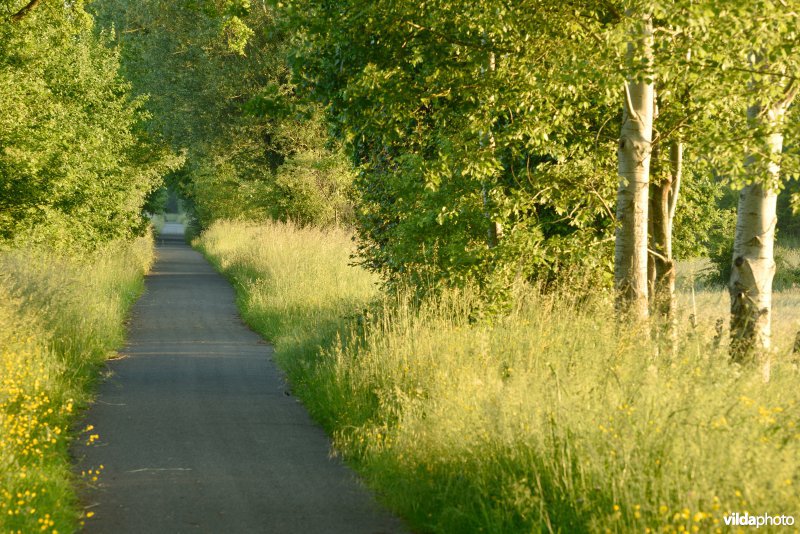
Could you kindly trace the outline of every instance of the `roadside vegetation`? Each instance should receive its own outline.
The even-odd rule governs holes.
[[[152,259],[152,245],[145,210],[155,198],[164,174],[179,167],[184,158],[158,142],[158,136],[146,131],[144,99],[135,97],[120,70],[120,54],[107,33],[98,29],[81,1],[67,2],[0,0],[0,532],[70,532],[76,530],[83,515],[75,493],[76,479],[70,470],[69,443],[75,439],[94,441],[92,431],[76,424],[77,414],[87,404],[102,361],[122,344],[124,314],[142,288],[142,278]],[[96,478],[99,466],[84,475],[87,483]]]
[[[217,222],[196,243],[235,284],[246,321],[275,344],[279,364],[286,370],[294,392],[333,436],[336,449],[357,469],[386,502],[421,532],[619,531],[632,532],[724,531],[723,515],[731,512],[796,511],[800,505],[800,407],[796,393],[800,384],[796,360],[779,358],[766,385],[757,369],[730,367],[725,339],[715,341],[715,318],[723,315],[726,303],[721,289],[703,289],[695,299],[699,321],[692,328],[690,290],[681,291],[680,345],[674,356],[637,333],[621,332],[611,318],[610,295],[580,287],[549,293],[525,284],[518,286],[514,310],[490,322],[473,317],[480,294],[470,289],[453,290],[418,301],[407,291],[389,299],[376,288],[374,275],[348,264],[353,245],[346,232],[316,230],[278,223]],[[798,309],[800,289],[786,288],[776,293],[776,308],[781,319]],[[790,352],[793,336],[790,328],[776,331],[775,348],[781,355]]]
[[[273,342],[294,390],[334,437],[337,449],[420,531],[715,531],[724,512],[796,512],[800,493],[797,310],[800,151],[799,56],[800,0],[518,1],[131,0],[57,1],[0,0],[0,348],[3,356],[0,530],[73,529],[80,517],[68,483],[67,431],[99,361],[121,340],[120,323],[150,258],[147,230],[177,193],[198,246],[236,283],[246,320]]]
[[[152,238],[144,237],[131,241],[113,241],[90,253],[71,255],[33,248],[0,251],[0,532],[75,532],[84,514],[79,508],[75,490],[76,484],[92,482],[97,473],[83,473],[83,481],[75,480],[67,447],[73,439],[94,441],[92,429],[75,425],[77,416],[90,399],[92,387],[97,379],[100,364],[122,344],[124,332],[123,324],[126,312],[142,289],[142,279],[152,260]]]

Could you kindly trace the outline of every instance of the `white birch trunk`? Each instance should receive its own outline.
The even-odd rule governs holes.
[[[630,80],[625,87],[625,105],[618,149],[618,170],[620,179],[617,197],[617,226],[615,246],[615,284],[618,294],[618,311],[620,315],[629,316],[637,320],[646,320],[648,316],[648,195],[654,108],[654,85],[652,80]],[[645,57],[652,58],[652,23],[646,19],[638,44],[640,54]],[[636,46],[632,44],[629,48],[631,55],[635,52]]]
[[[766,167],[766,176],[743,188],[740,193],[738,206],[736,231],[729,288],[731,300],[731,354],[734,361],[743,362],[759,355],[764,365],[765,378],[768,378],[768,356],[771,345],[771,325],[772,283],[776,267],[773,254],[776,219],[777,188],[780,168],[775,159],[782,152],[783,136],[779,130],[770,134],[767,139],[767,148],[773,157]],[[786,108],[782,105],[771,108],[764,115],[761,106],[753,106],[748,111],[749,118],[754,121],[768,121],[770,127],[780,125]],[[756,155],[750,155],[748,166],[756,166]]]

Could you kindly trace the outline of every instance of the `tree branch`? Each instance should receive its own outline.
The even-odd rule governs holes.
[[[789,80],[798,80],[797,76],[783,72],[772,71],[768,70],[752,68],[729,66],[724,69],[716,62],[710,61],[703,61],[703,62],[694,63],[703,69],[726,70],[756,74],[764,76],[788,79]],[[689,61],[688,64],[691,64],[695,62]]]
[[[683,143],[674,139],[670,146],[670,171],[672,175],[672,180],[671,189],[669,197],[669,216],[670,224],[674,221],[681,183],[682,174],[683,152]]]
[[[797,78],[792,78],[788,85],[784,94],[784,97],[778,105],[782,108],[787,108],[792,102],[797,95],[800,90],[800,85]]]
[[[617,220],[614,214],[605,200],[594,188],[591,188],[590,191],[592,193],[597,197],[604,208],[608,214],[610,219],[613,221]]]
[[[624,85],[625,102],[626,110],[631,120],[641,120],[633,105],[630,90],[627,81]]]
[[[647,253],[665,262],[667,262],[671,261],[670,259],[666,257],[654,250],[648,247],[647,251],[649,252]]]
[[[29,12],[36,8],[39,4],[41,0],[31,0],[28,4],[21,9],[19,11],[12,15],[10,20],[13,22],[18,22],[28,15]]]

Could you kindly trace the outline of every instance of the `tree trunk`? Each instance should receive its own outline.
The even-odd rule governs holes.
[[[492,212],[491,214],[492,203],[488,195],[487,186],[485,182],[482,191],[482,198],[484,209],[484,216],[487,220],[488,224],[487,237],[487,244],[490,249],[496,247],[503,235],[503,231],[502,224],[492,219]]]
[[[740,193],[738,208],[736,235],[734,244],[733,265],[730,283],[731,309],[731,355],[734,361],[742,362],[757,354],[770,350],[771,321],[771,290],[775,269],[773,250],[774,231],[776,222],[776,192],[768,186],[758,183],[745,186]]]
[[[485,179],[482,185],[482,200],[484,211],[484,216],[487,220],[488,224],[487,235],[487,244],[490,249],[496,247],[503,234],[502,224],[492,219],[492,212],[493,204],[488,193],[489,185]],[[494,135],[490,125],[486,141],[490,152],[494,155],[496,149],[496,145]],[[496,60],[494,52],[489,52],[488,72],[493,73],[496,69]]]
[[[658,176],[650,185],[649,225],[650,229],[649,279],[652,310],[665,320],[667,335],[675,351],[677,342],[677,326],[675,312],[675,281],[676,277],[675,264],[672,253],[672,236],[675,210],[678,198],[682,172],[683,146],[680,141],[673,141],[670,145],[670,159],[669,172]]]
[[[743,188],[739,196],[736,231],[729,288],[731,300],[731,356],[734,361],[742,363],[754,360],[757,356],[761,358],[768,374],[768,354],[770,350],[772,283],[776,268],[773,253],[775,227],[777,222],[776,211],[777,189],[780,167],[774,160],[766,164],[766,175]],[[751,121],[769,121],[770,126],[779,125],[786,110],[783,106],[772,107],[765,113],[761,106],[753,106],[747,111]],[[781,132],[772,132],[767,139],[767,148],[774,157],[782,152],[783,137]],[[752,154],[748,159],[748,167],[758,168],[758,156]]]
[[[487,237],[489,249],[497,246],[503,235],[503,228],[501,223],[492,218],[492,213],[493,203],[489,197],[486,183],[484,182],[483,192],[484,214],[488,221],[488,228]],[[495,141],[493,133],[489,132],[489,147],[492,153],[494,153],[496,148]]]
[[[625,105],[618,151],[618,166],[620,179],[617,197],[617,227],[615,245],[615,284],[617,291],[617,308],[619,316],[628,316],[636,320],[646,320],[648,316],[648,280],[647,273],[648,251],[648,191],[654,108],[654,86],[652,80],[630,80],[625,86]],[[652,60],[652,23],[647,19],[643,24],[643,31],[638,44],[639,54]],[[637,46],[630,44],[629,53],[634,54]]]

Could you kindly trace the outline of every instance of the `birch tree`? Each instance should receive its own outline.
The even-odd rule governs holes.
[[[745,138],[746,155],[740,185],[736,230],[733,249],[731,277],[729,282],[730,302],[730,353],[733,361],[743,363],[760,360],[765,379],[769,378],[772,312],[772,283],[776,268],[774,254],[777,196],[788,169],[781,166],[792,163],[795,157],[787,158],[784,148],[784,136],[787,126],[787,116],[800,88],[797,77],[800,65],[796,44],[799,37],[798,29],[800,2],[792,1],[776,3],[764,0],[749,5],[750,11],[736,13],[730,19],[750,46],[745,55],[746,60],[737,67],[750,77],[747,89],[752,103],[747,110],[747,127],[749,135]]]
[[[771,104],[755,104],[748,109],[748,118],[756,128],[765,132],[761,150],[752,150],[748,156],[747,167],[753,172],[753,181],[741,189],[739,196],[736,232],[734,243],[731,280],[729,286],[731,302],[731,354],[734,361],[743,362],[758,353],[761,357],[766,378],[769,372],[769,352],[771,345],[772,283],[776,268],[773,248],[777,221],[776,212],[777,197],[780,181],[780,159],[783,147],[782,127],[787,109],[797,94],[798,86],[794,80],[786,88],[783,98]]]
[[[624,85],[624,103],[623,122],[618,149],[619,186],[617,196],[617,226],[615,248],[615,282],[618,293],[618,308],[621,313],[630,313],[635,319],[643,320],[648,318],[648,277],[647,273],[648,255],[648,190],[652,142],[654,110],[654,83],[649,68],[652,63],[652,49],[653,41],[652,20],[646,16],[639,22],[636,42],[629,44],[629,56],[632,62],[641,61],[649,69],[638,73]]]

